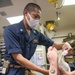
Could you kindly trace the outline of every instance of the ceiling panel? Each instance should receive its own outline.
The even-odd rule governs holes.
[[[57,27],[57,31],[60,31],[61,29],[66,30],[72,28],[74,29],[75,27],[75,5],[69,6],[65,6],[60,9],[57,10],[57,8],[56,10],[53,3],[49,3],[48,0],[11,0],[13,5],[0,8],[0,12],[3,12],[4,11],[7,15],[4,16],[4,18],[15,16],[18,16],[23,14],[23,10],[26,4],[30,2],[35,2],[41,6],[42,10],[41,18],[40,22],[43,24],[45,24],[45,21],[52,20],[56,20],[57,16],[56,15],[56,11],[60,12],[59,18],[60,16],[61,20],[59,22],[59,26]]]

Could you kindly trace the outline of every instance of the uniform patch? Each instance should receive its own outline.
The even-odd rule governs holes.
[[[23,32],[23,29],[20,29],[21,32]]]
[[[34,38],[33,43],[39,43],[39,42],[36,38],[35,40]]]

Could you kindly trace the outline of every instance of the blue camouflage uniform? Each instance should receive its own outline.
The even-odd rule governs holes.
[[[23,56],[24,57],[28,59],[29,60],[30,60],[34,53],[36,49],[36,46],[39,45],[43,45],[47,47],[48,48],[50,46],[52,46],[54,42],[42,34],[36,30],[32,29],[30,31],[30,37],[28,34],[24,26],[24,24],[22,20],[20,23],[18,23],[8,26],[4,29],[4,41],[6,46],[5,59],[6,60],[10,60],[10,63],[14,65],[20,65],[16,63],[16,62],[11,55],[13,53],[21,53]],[[25,69],[26,68],[14,68],[12,67],[11,69],[10,67],[7,75],[24,75]]]

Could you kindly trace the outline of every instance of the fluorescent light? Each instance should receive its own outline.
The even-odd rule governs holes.
[[[23,19],[23,15],[19,16],[16,16],[7,18],[7,20],[8,20],[10,24],[18,23],[19,22]]]
[[[71,5],[75,5],[75,0],[64,0],[64,5],[63,3],[64,6]]]
[[[57,19],[59,22],[60,18],[60,17],[58,17]]]

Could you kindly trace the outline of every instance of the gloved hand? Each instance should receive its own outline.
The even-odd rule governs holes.
[[[69,51],[68,52],[68,55],[71,55],[72,53],[72,49],[71,45],[67,42],[65,42],[62,47],[63,52],[65,50]]]

